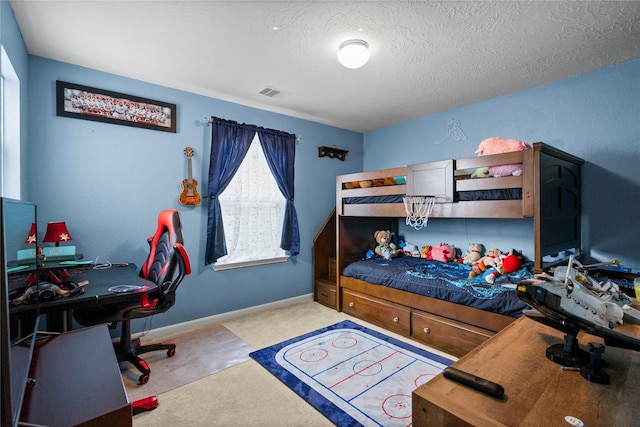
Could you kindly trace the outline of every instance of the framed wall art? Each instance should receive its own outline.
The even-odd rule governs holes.
[[[68,117],[156,130],[176,133],[176,105],[168,103],[110,91],[56,80],[56,103],[58,116]]]

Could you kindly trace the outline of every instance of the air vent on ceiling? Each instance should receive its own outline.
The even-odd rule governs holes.
[[[258,93],[270,97],[274,97],[278,95],[282,91],[273,88],[267,87]]]
[[[259,94],[272,98],[281,98],[290,94],[291,93],[283,90],[268,86],[259,92]]]

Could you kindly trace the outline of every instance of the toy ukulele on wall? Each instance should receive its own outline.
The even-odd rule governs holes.
[[[188,178],[182,180],[183,190],[179,196],[179,204],[186,206],[195,206],[199,204],[201,199],[200,195],[197,190],[198,182],[192,178],[192,159],[194,151],[192,147],[186,147],[184,151],[186,156],[188,160]]]

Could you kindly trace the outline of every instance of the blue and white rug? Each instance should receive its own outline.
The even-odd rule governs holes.
[[[344,321],[251,353],[250,356],[338,426],[401,426],[406,427],[411,425],[411,394],[414,389],[430,380],[455,361],[418,348],[362,326],[350,321]]]

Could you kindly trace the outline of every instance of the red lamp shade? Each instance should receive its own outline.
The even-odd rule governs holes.
[[[71,237],[64,221],[59,222],[48,222],[46,233],[43,242],[55,242],[57,246],[60,242],[73,240]]]
[[[36,242],[36,234],[37,232],[35,223],[32,223],[29,233],[25,241],[26,244],[35,244]]]

